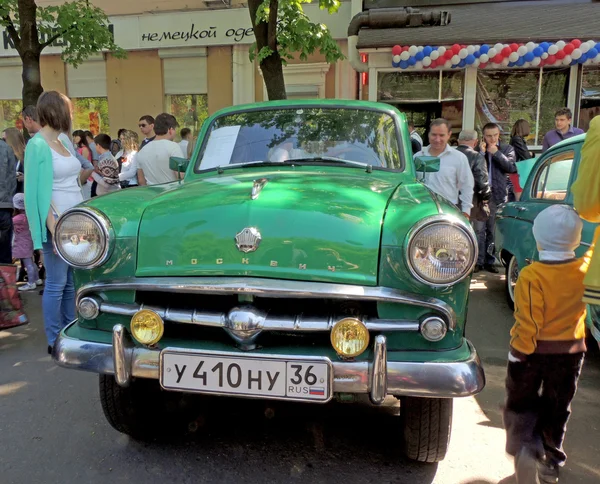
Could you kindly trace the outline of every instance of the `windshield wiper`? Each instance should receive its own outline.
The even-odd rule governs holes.
[[[318,157],[310,157],[294,159],[287,160],[283,163],[292,164],[296,162],[337,162],[365,168],[367,173],[371,173],[373,168],[371,164],[349,160],[341,158],[326,156],[322,156]]]

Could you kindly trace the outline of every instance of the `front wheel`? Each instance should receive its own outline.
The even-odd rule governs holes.
[[[514,302],[515,288],[516,284],[519,274],[519,268],[518,263],[516,257],[511,255],[508,263],[506,266],[505,291],[506,299],[508,305],[510,309],[514,311]]]
[[[449,446],[451,432],[453,403],[453,399],[402,397],[400,406],[402,427],[405,454],[410,459],[421,462],[432,463],[443,461]]]

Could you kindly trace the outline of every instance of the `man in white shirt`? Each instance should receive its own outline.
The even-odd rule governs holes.
[[[138,166],[138,182],[140,186],[166,183],[178,180],[179,173],[171,170],[169,166],[169,161],[170,157],[176,157],[185,158],[179,145],[173,141],[176,135],[177,122],[174,116],[166,113],[161,113],[155,118],[154,127],[154,131],[156,135],[155,139],[136,155]]]
[[[429,137],[430,145],[418,152],[415,156],[432,156],[440,158],[440,171],[433,173],[425,173],[424,180],[425,185],[435,192],[461,208],[464,215],[468,218],[473,206],[474,180],[467,157],[462,153],[448,145],[451,134],[451,124],[446,120],[441,118],[433,121],[430,126]],[[422,178],[423,174],[419,172],[418,177]]]
[[[188,146],[192,136],[191,137],[192,133],[189,128],[184,128],[180,130],[181,141],[179,145],[182,151],[186,158],[187,158]]]

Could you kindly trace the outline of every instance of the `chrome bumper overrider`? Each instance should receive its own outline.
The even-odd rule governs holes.
[[[368,394],[374,403],[381,404],[386,395],[449,398],[470,396],[480,392],[485,384],[485,376],[475,349],[469,343],[470,355],[467,360],[456,362],[387,362],[386,336],[378,335],[375,339],[373,362],[333,361],[333,393]],[[119,324],[113,328],[112,344],[84,341],[69,337],[65,333],[74,322],[59,335],[53,350],[53,358],[59,366],[105,374],[113,374],[120,385],[127,386],[132,377],[155,379],[159,379],[159,359],[160,351],[141,347],[136,347],[123,326]]]

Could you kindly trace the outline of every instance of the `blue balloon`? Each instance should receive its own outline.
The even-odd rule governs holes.
[[[599,43],[596,43],[595,47],[594,45],[594,49],[597,49],[595,50],[600,52],[600,41]]]
[[[458,67],[462,68],[466,66],[466,63],[464,59],[459,62]]]
[[[519,67],[524,65],[525,61],[523,57],[521,57],[516,61],[516,65],[519,66]]]
[[[424,57],[424,52],[422,51],[420,52],[419,52],[415,55],[415,59],[418,61],[422,61]]]
[[[515,65],[515,63],[513,62],[509,62],[508,67],[514,67]]]
[[[539,47],[534,48],[532,52],[533,52],[534,56],[539,57],[541,57],[544,52],[544,50],[541,46],[537,46]]]
[[[415,65],[417,61],[415,57],[410,57],[407,62],[410,66],[414,66]]]
[[[578,60],[579,63],[583,63],[587,61],[588,59],[588,53],[583,53],[579,59]]]
[[[485,44],[482,44],[479,50],[480,54],[486,54],[488,53],[490,48],[489,45]]]
[[[400,66],[400,62],[396,63],[397,62],[392,62],[392,66],[395,68],[401,67]]]
[[[405,69],[409,67],[408,61],[401,60],[399,64],[400,68]]]
[[[530,62],[534,60],[535,56],[533,52],[528,52],[528,53],[523,56],[523,57],[526,62]]]
[[[547,52],[551,44],[547,42],[542,42],[539,46],[543,51],[543,53]]]
[[[433,50],[431,46],[425,46],[422,52],[424,56],[429,56]]]
[[[463,60],[465,61],[467,65],[471,65],[474,64],[476,59],[474,55],[469,55]]]
[[[587,53],[588,60],[589,59],[593,59],[597,57],[599,52],[599,50],[595,48],[591,48]]]

